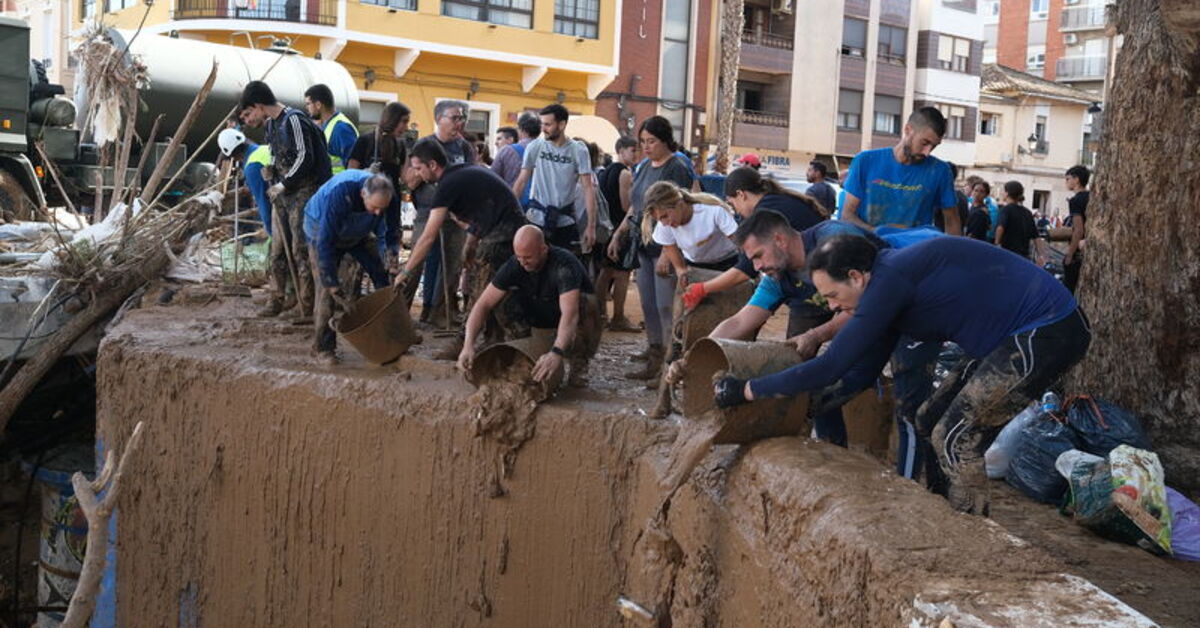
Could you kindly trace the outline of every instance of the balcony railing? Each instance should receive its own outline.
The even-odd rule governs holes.
[[[338,0],[259,0],[255,2],[248,0],[177,0],[172,18],[180,19],[222,18],[264,20],[335,26],[337,22],[337,10]]]
[[[1105,28],[1106,24],[1105,8],[1101,6],[1086,6],[1084,7],[1071,7],[1063,10],[1061,18],[1060,31],[1092,30]]]
[[[785,50],[793,50],[793,39],[790,37],[769,33],[750,31],[744,31],[742,37],[743,43]]]
[[[738,110],[736,121],[740,123],[787,128],[789,122],[789,113],[770,112],[750,110]]]
[[[1056,80],[1071,80],[1102,79],[1106,77],[1108,63],[1106,56],[1089,56],[1087,57],[1072,57],[1060,58],[1057,62]]]

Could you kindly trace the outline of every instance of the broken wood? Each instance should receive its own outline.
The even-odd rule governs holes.
[[[72,317],[48,339],[38,355],[26,362],[0,392],[0,434],[24,400],[75,341],[107,317],[144,283],[162,275],[170,262],[169,247],[181,248],[192,235],[205,227],[210,217],[219,208],[220,196],[216,192],[190,198],[171,212],[161,212],[157,219],[170,223],[170,233],[166,236],[147,227],[130,234],[129,239],[142,241],[123,245],[129,249],[139,246],[145,249],[145,255],[135,251],[129,262],[113,272],[96,271],[97,283],[86,285],[92,299],[83,309]]]
[[[214,84],[218,69],[218,63],[214,60],[210,74],[198,93],[181,123],[177,128],[161,158],[156,165],[142,191],[140,199],[144,205],[149,204],[155,197],[159,184],[166,174],[185,137],[201,111]]]
[[[144,422],[138,421],[122,453],[119,465],[114,465],[115,454],[108,450],[104,466],[94,481],[89,482],[82,473],[76,472],[71,479],[80,507],[86,518],[88,526],[85,554],[79,579],[61,627],[66,628],[84,628],[93,614],[106,562],[109,522],[120,494],[121,482],[133,453],[138,450],[144,431]],[[98,499],[96,493],[106,491],[103,499]]]

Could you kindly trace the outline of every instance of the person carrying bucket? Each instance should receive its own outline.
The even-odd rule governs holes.
[[[534,225],[525,225],[518,230],[513,241],[514,254],[496,273],[471,310],[467,321],[463,346],[458,359],[458,367],[465,372],[470,369],[475,356],[476,342],[490,313],[508,296],[518,304],[518,314],[533,332],[554,330],[554,342],[544,355],[538,358],[530,374],[535,382],[549,381],[567,360],[570,364],[568,387],[584,387],[589,362],[599,347],[601,331],[599,312],[592,282],[582,263],[571,251],[548,244],[542,231]]]
[[[385,212],[398,212],[398,199],[390,177],[363,170],[347,170],[333,177],[314,194],[304,208],[304,232],[309,242],[309,251],[312,273],[321,289],[317,291],[314,316],[314,354],[324,365],[336,364],[336,333],[328,326],[335,310],[344,307],[346,298],[339,281],[339,266],[344,256],[348,254],[361,265],[371,279],[376,291],[389,286],[389,277],[383,261],[386,257],[386,243],[390,240]]]

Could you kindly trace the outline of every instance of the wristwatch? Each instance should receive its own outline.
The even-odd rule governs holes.
[[[564,356],[564,351],[557,346],[552,346],[549,351],[552,353],[561,357]]]

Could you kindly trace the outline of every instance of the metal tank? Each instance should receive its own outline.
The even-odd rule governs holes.
[[[323,83],[330,87],[337,108],[357,124],[360,105],[357,89],[349,72],[337,62],[308,58],[293,52],[283,52],[276,49],[257,50],[207,42],[143,34],[134,39],[130,51],[146,65],[151,87],[140,95],[146,107],[138,113],[138,133],[144,138],[158,113],[166,114],[159,130],[160,137],[170,136],[170,130],[178,127],[209,73],[214,59],[219,63],[218,73],[212,90],[199,117],[184,140],[189,152],[194,152],[239,101],[244,86],[252,80],[265,80],[281,103],[299,108],[303,107],[305,90],[314,84]],[[132,33],[112,29],[109,34],[118,48],[124,48]],[[200,159],[214,160],[217,153],[215,140],[201,152]],[[256,141],[262,138],[261,130],[246,130]]]

